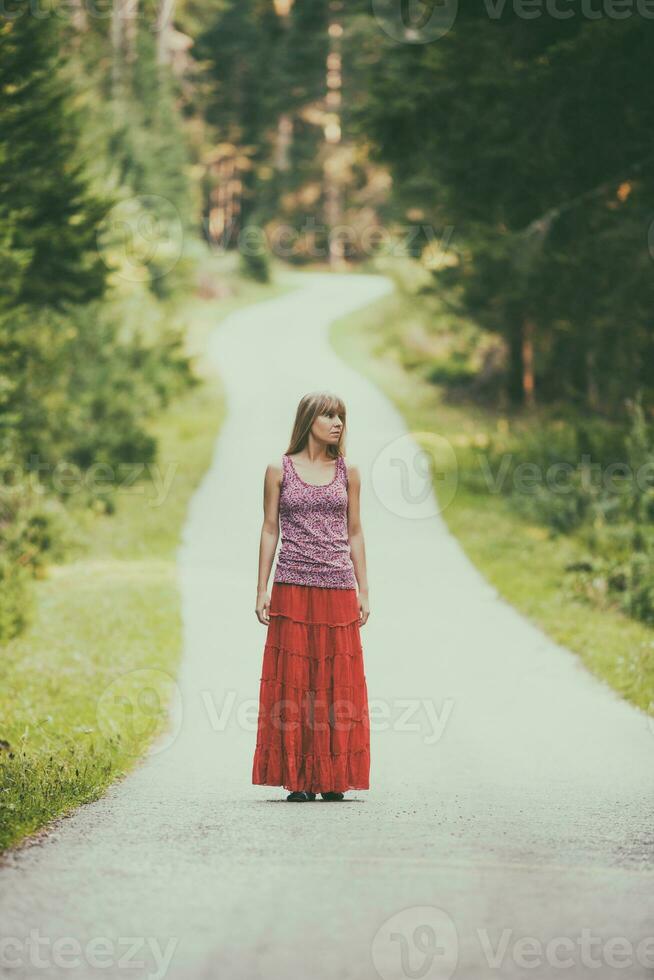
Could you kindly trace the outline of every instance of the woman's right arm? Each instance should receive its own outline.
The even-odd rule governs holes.
[[[264,480],[263,505],[264,513],[260,539],[256,604],[255,612],[260,622],[266,626],[269,622],[269,601],[267,585],[275,554],[279,537],[279,504],[282,469],[279,465],[269,464],[266,469]]]

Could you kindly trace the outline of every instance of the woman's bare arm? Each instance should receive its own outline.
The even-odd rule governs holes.
[[[263,503],[263,520],[261,532],[259,551],[257,593],[255,610],[259,621],[266,625],[269,621],[268,581],[272,567],[279,537],[279,504],[282,470],[281,465],[269,464],[266,469],[264,480]]]
[[[361,625],[365,624],[369,615],[367,570],[364,537],[360,517],[360,497],[361,479],[358,467],[354,465],[348,465],[348,535],[355,574],[358,584],[359,602],[361,613]]]

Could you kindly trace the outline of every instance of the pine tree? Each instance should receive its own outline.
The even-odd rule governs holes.
[[[5,278],[5,302],[32,307],[62,308],[66,303],[80,304],[103,295],[106,285],[107,270],[96,243],[96,230],[112,203],[90,191],[84,163],[78,151],[79,123],[58,70],[60,65],[58,24],[54,16],[33,17],[28,1],[18,0],[0,28],[0,191],[1,263]]]

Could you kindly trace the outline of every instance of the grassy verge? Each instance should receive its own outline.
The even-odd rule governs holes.
[[[548,530],[517,515],[499,494],[473,492],[460,484],[452,500],[442,509],[443,518],[472,561],[501,595],[555,640],[579,655],[587,668],[630,702],[654,715],[654,634],[650,628],[613,609],[597,609],[572,591],[564,566],[587,556],[585,546],[575,534],[551,538]],[[330,339],[340,355],[380,387],[403,414],[410,431],[439,433],[450,441],[456,452],[483,442],[488,435],[507,424],[505,414],[476,406],[447,402],[443,386],[425,381],[418,355],[412,368],[399,353],[403,333],[414,318],[414,302],[398,292],[366,309],[347,316],[333,325]],[[438,484],[433,487],[438,499]]]
[[[98,798],[110,783],[133,768],[152,740],[166,729],[170,694],[181,653],[181,614],[176,579],[175,556],[188,501],[207,468],[225,410],[221,384],[200,356],[209,330],[232,310],[283,291],[237,278],[231,258],[208,261],[208,270],[229,283],[229,294],[219,299],[190,298],[181,311],[187,326],[188,350],[197,356],[197,373],[202,382],[170,406],[151,427],[160,444],[156,466],[136,485],[118,492],[116,513],[110,516],[76,515],[83,526],[75,560],[51,567],[36,587],[34,620],[28,629],[3,648],[0,675],[0,849],[12,845],[78,805]]]

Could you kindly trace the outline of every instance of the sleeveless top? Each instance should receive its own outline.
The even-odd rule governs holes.
[[[357,588],[357,582],[351,557],[347,526],[347,469],[344,458],[340,455],[336,458],[335,475],[330,483],[323,485],[309,485],[299,477],[289,456],[285,453],[282,458],[283,475],[280,492],[279,509],[282,542],[274,575],[273,582],[298,584],[329,588]]]

